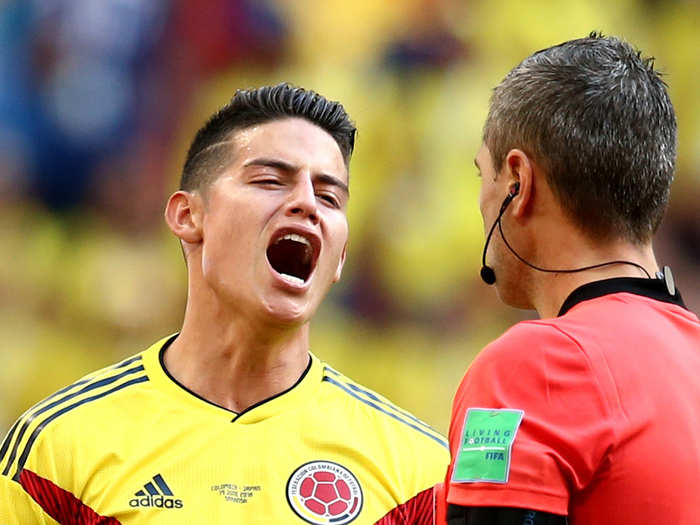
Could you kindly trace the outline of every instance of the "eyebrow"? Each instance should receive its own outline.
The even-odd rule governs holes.
[[[276,159],[262,158],[254,158],[244,163],[243,167],[254,166],[262,166],[269,167],[283,171],[287,172],[291,172],[296,171],[297,168],[293,165],[284,161]]]
[[[290,163],[278,159],[262,158],[255,158],[244,163],[243,167],[254,166],[261,166],[273,168],[284,172],[291,173],[298,171],[298,167]],[[330,185],[338,188],[347,195],[349,195],[349,189],[348,185],[336,177],[325,173],[320,173],[313,176],[314,180],[324,184]]]

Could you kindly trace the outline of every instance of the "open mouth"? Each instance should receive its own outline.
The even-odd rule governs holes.
[[[304,284],[309,278],[314,269],[315,261],[315,244],[310,239],[298,233],[287,233],[278,237],[267,249],[267,258],[272,268],[279,274],[288,281],[299,285]]]

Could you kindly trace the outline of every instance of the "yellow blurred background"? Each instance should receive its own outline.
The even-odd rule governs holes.
[[[312,351],[345,374],[383,394],[445,433],[451,400],[460,378],[478,350],[514,322],[535,315],[505,307],[477,277],[484,237],[477,202],[479,183],[473,163],[492,87],[522,58],[541,48],[597,30],[623,37],[656,59],[657,67],[665,72],[679,121],[679,157],[671,206],[656,243],[658,262],[670,265],[690,310],[700,311],[700,63],[700,5],[697,1],[631,0],[520,1],[450,0],[201,0],[0,0],[0,317],[0,435],[20,413],[46,395],[90,371],[137,352],[179,328],[184,308],[186,277],[179,247],[162,222],[164,201],[176,187],[188,142],[210,113],[228,101],[236,89],[286,81],[314,90],[343,103],[360,129],[351,168],[350,250],[345,272],[312,324]]]

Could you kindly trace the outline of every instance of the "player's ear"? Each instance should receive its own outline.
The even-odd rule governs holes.
[[[530,208],[534,194],[534,175],[536,166],[532,158],[527,155],[524,151],[517,149],[513,149],[508,152],[505,161],[505,174],[508,178],[508,183],[509,191],[514,192],[515,196],[510,206],[512,215],[516,217],[524,217]]]
[[[345,262],[347,250],[347,242],[346,242],[343,248],[333,281],[333,283],[336,283],[340,278],[342,274],[342,270]]]
[[[191,244],[201,242],[202,238],[202,208],[201,196],[197,193],[180,190],[172,194],[166,205],[165,212],[165,219],[171,231],[180,239],[184,242]]]

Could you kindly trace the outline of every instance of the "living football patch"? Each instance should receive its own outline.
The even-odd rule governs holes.
[[[502,409],[469,408],[467,412],[463,428],[462,436],[451,481],[458,482],[484,482],[507,483],[509,475],[512,446],[518,429],[524,415],[524,410]]]

